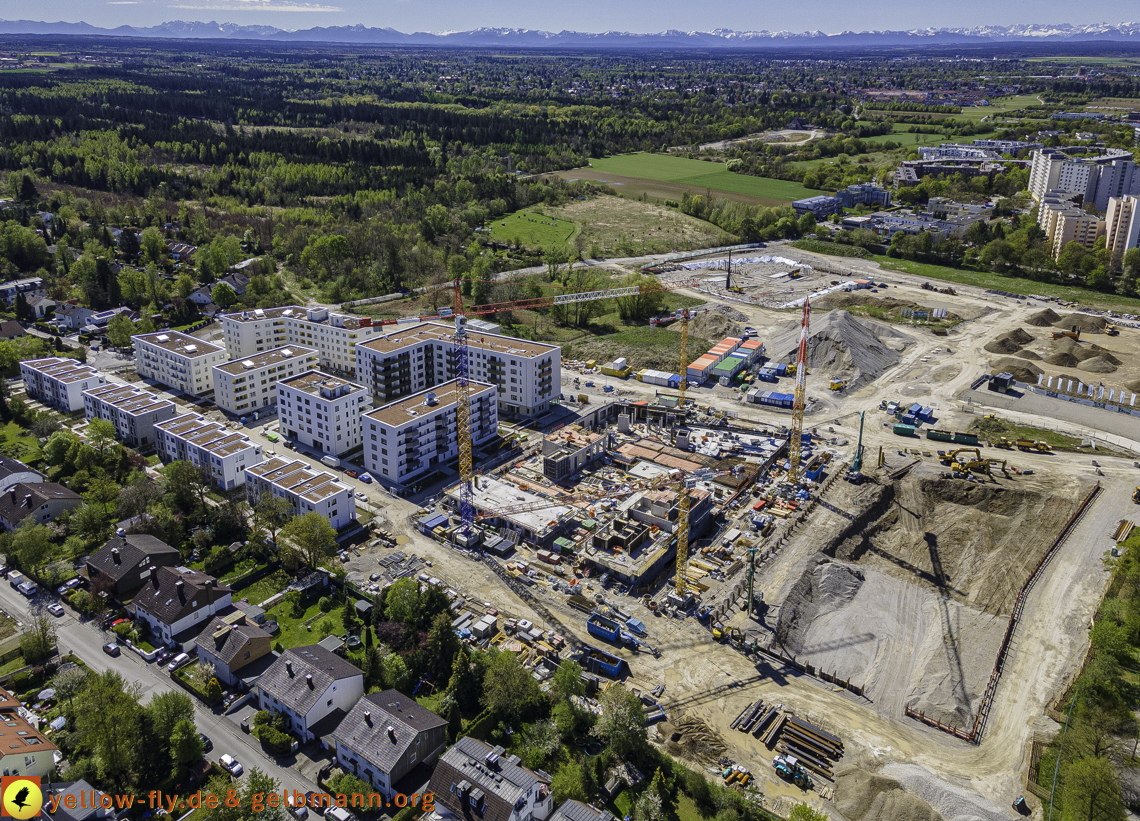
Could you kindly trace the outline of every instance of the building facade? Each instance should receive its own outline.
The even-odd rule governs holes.
[[[453,380],[368,412],[363,417],[364,449],[364,465],[373,476],[389,483],[401,485],[414,480],[441,466],[454,465],[458,457],[457,382]],[[475,383],[470,386],[471,435],[474,448],[496,438],[498,427],[498,406],[495,400],[495,390],[492,386]]]
[[[190,413],[155,424],[155,441],[159,457],[166,463],[178,460],[188,461],[208,474],[215,485],[223,489],[230,489],[244,484],[246,469],[265,461],[261,446],[251,441],[245,434],[233,431],[196,413]]]
[[[276,382],[280,434],[301,443],[333,455],[338,455],[362,445],[362,414],[371,407],[371,395],[365,387],[315,370],[311,370]]]
[[[277,400],[276,384],[278,380],[292,377],[316,367],[317,355],[315,349],[296,346],[276,348],[241,359],[235,359],[213,367],[214,401],[223,410],[236,415],[245,415],[276,404]]]
[[[177,413],[174,403],[133,386],[109,384],[83,392],[85,413],[88,421],[99,418],[114,424],[118,440],[136,449],[145,450],[153,447],[155,442],[154,425],[158,422],[168,420]]]
[[[119,597],[126,597],[148,580],[157,567],[174,567],[180,564],[180,553],[177,549],[148,534],[125,534],[113,536],[99,551],[88,558],[86,565],[88,576],[92,589]]]
[[[534,772],[522,766],[518,756],[508,755],[502,747],[493,747],[471,736],[461,738],[443,754],[432,775],[429,786],[436,799],[436,805],[444,807],[452,815],[466,819],[495,819],[499,821],[544,821],[551,814],[553,801],[549,786]]]
[[[136,370],[140,377],[151,379],[187,394],[198,396],[210,393],[213,389],[213,366],[225,362],[227,357],[223,349],[182,333],[173,331],[131,336],[136,354]]]
[[[238,611],[224,615],[213,617],[195,640],[199,662],[211,665],[217,678],[229,686],[238,686],[241,671],[270,654],[272,647],[272,638],[264,629],[248,620],[244,612]]]
[[[195,627],[195,633],[216,614],[231,607],[232,590],[205,573],[180,566],[175,567],[157,567],[133,598],[132,602],[136,618],[148,624],[153,644],[155,639],[170,647],[177,644],[179,635]]]
[[[9,531],[14,531],[26,521],[31,521],[37,524],[44,524],[57,518],[65,512],[73,510],[83,503],[82,497],[76,492],[57,483],[49,482],[15,484],[8,492],[0,496],[0,525]]]
[[[56,769],[55,754],[60,750],[22,716],[20,702],[8,691],[0,687],[0,742],[3,746],[3,752],[0,756],[0,771],[5,776],[29,776],[49,779]],[[35,817],[43,817],[42,812]]]
[[[835,214],[842,213],[843,205],[839,197],[820,195],[795,201],[791,204],[795,210],[797,217],[810,213],[814,214],[818,221]]]
[[[84,409],[84,392],[108,383],[103,373],[77,360],[57,357],[47,357],[42,359],[28,360],[20,362],[20,371],[27,394],[42,403],[66,412],[74,412]]]
[[[246,487],[247,499],[251,505],[256,505],[265,493],[289,500],[300,516],[314,511],[330,522],[334,528],[339,529],[348,525],[355,519],[355,499],[352,489],[330,474],[312,469],[307,463],[275,456],[268,460],[246,469]]]
[[[1140,175],[1130,152],[1119,149],[1107,149],[1102,155],[1086,156],[1076,154],[1073,148],[1051,148],[1033,151],[1028,190],[1039,203],[1048,193],[1057,191],[1080,196],[1083,204],[1092,204],[1101,212],[1107,208],[1109,198],[1140,193]]]
[[[873,205],[883,207],[889,207],[891,202],[891,191],[873,183],[853,184],[838,192],[836,196],[844,207],[853,208],[859,205]]]
[[[356,380],[371,391],[377,404],[388,402],[438,386],[455,378],[453,358],[454,327],[443,323],[429,322],[394,330],[357,346]],[[468,373],[471,380],[494,386],[501,415],[523,419],[547,413],[551,400],[561,393],[561,364],[559,347],[495,334],[468,332]]]
[[[373,326],[371,318],[333,313],[326,308],[305,308],[298,306],[284,306],[275,308],[224,314],[219,317],[230,358],[243,358],[286,345],[300,345],[317,351],[320,369],[352,375],[356,366],[355,346],[380,332],[379,326]]]
[[[1130,249],[1140,246],[1140,197],[1136,196],[1110,198],[1106,215],[1106,247],[1110,255],[1121,254]]]
[[[339,711],[346,714],[364,695],[363,672],[341,657],[317,645],[287,648],[268,670],[258,678],[255,690],[259,708],[283,714],[292,732],[306,742],[317,739],[318,723]]]

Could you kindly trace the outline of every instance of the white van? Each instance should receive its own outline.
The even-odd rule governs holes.
[[[188,653],[183,652],[174,657],[167,666],[168,672],[173,672],[184,664],[189,661],[190,657]]]
[[[326,808],[324,815],[330,821],[354,821],[354,816],[345,809],[334,806]]]

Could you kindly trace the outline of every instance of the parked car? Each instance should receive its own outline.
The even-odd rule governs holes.
[[[191,659],[188,653],[183,652],[174,657],[167,666],[168,672],[173,672],[185,664]]]
[[[38,588],[33,582],[23,582],[18,587],[19,592],[26,597],[31,598],[38,592]]]
[[[111,657],[117,657],[122,653],[118,645],[114,643],[108,643],[103,645],[103,651]]]
[[[244,771],[242,766],[235,758],[228,754],[223,754],[219,759],[219,764],[230,773],[233,777],[240,777]]]
[[[47,608],[50,613],[55,616],[59,617],[64,615],[64,610],[62,606],[58,603],[52,602]]]
[[[173,651],[167,648],[159,649],[155,659],[156,664],[162,665],[167,663],[174,655]]]
[[[305,805],[305,799],[302,797],[297,797],[295,792],[286,791],[286,798],[287,810],[289,814],[300,821],[307,818],[309,814],[308,808]]]
[[[119,618],[121,619],[114,620],[109,626],[112,630],[116,627],[121,624],[130,624],[131,619],[127,618]]]
[[[358,478],[359,475],[357,471],[350,469],[345,471],[346,475],[352,478]]]
[[[362,472],[358,477],[361,482],[367,484],[371,484],[373,480],[370,474],[366,472]]]
[[[80,579],[77,577],[66,582],[57,589],[57,593],[60,595],[64,595],[66,593],[79,587],[81,583]]]
[[[203,733],[199,733],[198,736],[202,744],[202,748],[204,752],[208,752],[213,749],[213,745],[211,739]]]
[[[363,492],[359,491],[358,490],[355,494],[356,498],[360,500],[367,500],[368,497]]]

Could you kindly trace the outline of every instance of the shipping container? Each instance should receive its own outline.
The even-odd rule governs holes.
[[[901,423],[896,423],[893,427],[893,431],[896,435],[913,437],[917,437],[916,428],[912,425]]]
[[[953,435],[953,442],[968,445],[976,445],[980,442],[976,434],[960,432],[955,432]]]
[[[955,441],[954,434],[948,431],[932,429],[928,429],[926,432],[926,438],[929,440],[933,440],[951,442]]]
[[[788,366],[784,363],[778,363],[774,366],[776,371],[779,376],[783,376],[787,374]]]
[[[556,565],[560,564],[561,560],[561,557],[549,551],[543,550],[538,550],[537,555],[540,560],[549,564]]]
[[[587,626],[588,632],[592,635],[597,636],[611,642],[617,643],[620,639],[620,626],[617,622],[607,618],[598,614],[592,614],[587,621]]]

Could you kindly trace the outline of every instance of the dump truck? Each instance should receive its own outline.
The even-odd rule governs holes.
[[[1017,439],[1015,444],[1018,449],[1024,451],[1050,452],[1052,448],[1046,443],[1039,440]]]
[[[846,380],[831,380],[829,386],[832,391],[838,391],[842,390],[846,388],[848,384]]]
[[[1077,326],[1073,326],[1071,330],[1067,331],[1056,331],[1051,334],[1051,339],[1071,338],[1075,340],[1079,341],[1080,337],[1080,331]]]
[[[1107,324],[1105,328],[1105,333],[1110,336],[1117,336],[1119,333],[1119,329],[1115,326],[1111,324]]]
[[[1003,437],[999,437],[990,441],[990,446],[1010,450],[1014,448],[1014,443],[1010,439]]]

